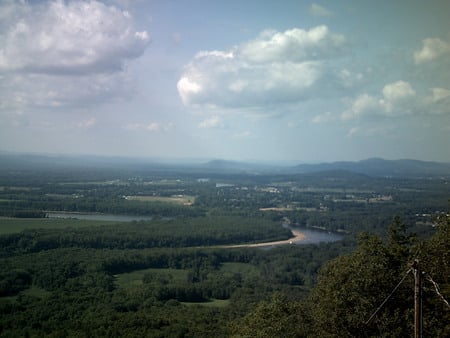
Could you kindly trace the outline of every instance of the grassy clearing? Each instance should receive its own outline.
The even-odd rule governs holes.
[[[152,202],[158,202],[171,203],[183,205],[192,205],[195,201],[195,196],[185,195],[180,195],[168,197],[154,196],[142,196],[138,195],[140,196],[127,196],[126,199],[129,200],[133,201]]]
[[[161,269],[149,268],[121,274],[115,276],[115,283],[117,287],[127,290],[127,292],[138,292],[142,288],[144,276],[150,274],[151,274],[151,281],[146,286],[150,288],[153,282],[156,286],[162,283],[168,287],[181,286],[185,285],[190,270],[176,269]],[[244,263],[224,263],[221,267],[219,271],[224,276],[231,276],[238,273],[248,277],[258,275],[258,269],[250,264]],[[195,307],[195,306],[221,308],[227,307],[230,303],[229,299],[224,300],[213,298],[203,302],[179,302],[184,305]],[[211,275],[213,275],[218,272],[211,272]]]
[[[3,301],[6,305],[6,303],[11,302],[15,303],[16,302],[18,297],[23,296],[28,296],[43,299],[49,297],[51,294],[51,292],[45,290],[34,286],[31,287],[22,291],[18,294],[14,296],[0,297],[0,305],[1,305]]]
[[[234,274],[237,273],[241,274],[244,276],[248,276],[253,274],[257,274],[259,272],[258,268],[252,265],[247,263],[229,262],[227,263],[223,263],[220,269],[221,272],[226,273]]]
[[[212,307],[223,308],[228,306],[230,302],[230,300],[212,299],[206,302],[180,302],[181,304],[189,306],[193,306]]]
[[[40,188],[36,187],[27,187],[9,186],[0,186],[0,191],[6,191],[4,190],[15,191],[27,191],[40,190]]]
[[[119,274],[115,276],[116,280],[115,282],[118,287],[129,288],[142,285],[144,276],[147,274],[151,274],[155,276],[155,279],[162,278],[170,282],[168,284],[175,284],[186,281],[188,276],[189,270],[167,268],[167,269],[149,268],[147,269],[137,270],[127,273]],[[223,263],[220,269],[220,271],[226,274],[232,274],[239,273],[246,276],[258,273],[258,269],[253,265],[245,263]]]
[[[70,227],[74,228],[85,227],[99,226],[112,224],[118,222],[110,221],[84,220],[74,219],[60,219],[38,218],[16,218],[0,217],[0,235],[4,234],[8,234],[17,233],[29,229],[47,229],[66,228]]]
[[[81,195],[77,194],[61,194],[51,193],[47,193],[46,196],[49,197],[55,198],[68,199],[76,199],[81,197]]]
[[[148,268],[150,269],[137,270],[129,273],[125,273],[116,275],[116,285],[123,288],[132,288],[143,284],[143,279],[146,274],[151,274],[167,280],[171,283],[176,283],[183,282],[187,280],[188,272],[187,270],[175,269],[164,269]]]
[[[21,295],[25,295],[39,298],[43,299],[44,298],[49,297],[52,293],[43,289],[33,286],[30,288],[25,290],[20,293]]]

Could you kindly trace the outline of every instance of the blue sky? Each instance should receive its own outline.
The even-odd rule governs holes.
[[[450,1],[257,1],[145,0],[75,1],[20,1],[0,0],[0,150],[6,151],[169,158],[218,158],[235,160],[308,162],[363,159],[376,156],[390,159],[409,158],[450,162]]]

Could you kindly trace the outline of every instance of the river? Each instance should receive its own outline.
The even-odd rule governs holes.
[[[326,242],[333,242],[337,241],[342,240],[343,236],[339,235],[339,234],[316,229],[307,228],[291,227],[285,224],[282,226],[291,230],[293,235],[290,239],[270,242],[265,242],[245,244],[230,245],[220,246],[227,248],[244,248],[242,247],[251,248],[259,248],[268,249],[276,247],[282,245],[293,245],[316,244]]]
[[[299,245],[306,244],[317,244],[323,242],[333,242],[338,241],[343,239],[343,236],[339,234],[322,230],[308,228],[293,227],[289,229],[298,231],[304,235],[304,238],[292,242]]]

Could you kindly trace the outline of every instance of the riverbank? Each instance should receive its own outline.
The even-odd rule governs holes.
[[[305,240],[306,238],[305,234],[300,231],[296,229],[291,229],[293,235],[290,239],[277,241],[269,242],[256,243],[246,244],[230,245],[222,246],[220,247],[227,248],[241,248],[262,247],[268,247],[281,245],[290,244],[294,244],[297,242]]]

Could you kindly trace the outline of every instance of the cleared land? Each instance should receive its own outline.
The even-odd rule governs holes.
[[[151,268],[147,269],[137,270],[127,273],[120,274],[115,276],[116,279],[115,282],[117,286],[127,289],[143,285],[143,280],[145,275],[150,274],[154,275],[155,279],[162,278],[167,280],[173,283],[184,281],[187,279],[188,274],[188,270],[178,269],[169,269],[171,268],[164,269]]]
[[[84,220],[74,219],[60,219],[38,218],[18,218],[0,217],[0,235],[5,234],[18,233],[24,230],[31,229],[49,229],[64,228],[73,227],[71,228],[86,227],[107,225],[118,222],[110,221]]]
[[[183,195],[179,195],[167,197],[157,196],[140,195],[136,195],[134,196],[126,196],[125,199],[128,200],[136,201],[149,202],[158,202],[171,203],[183,205],[192,205],[195,201],[195,196]]]

